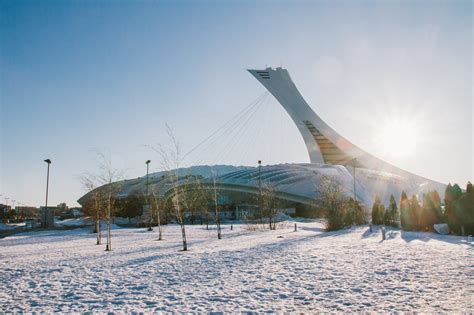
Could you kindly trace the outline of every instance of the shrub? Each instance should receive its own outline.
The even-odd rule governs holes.
[[[326,231],[332,231],[366,223],[365,217],[364,210],[362,206],[358,201],[354,201],[354,198],[349,198],[340,203],[335,211],[329,212],[327,218]]]
[[[345,227],[349,227],[353,225],[360,225],[366,223],[364,211],[362,205],[357,201],[356,201],[352,198],[350,198],[347,202],[345,213],[344,225]]]

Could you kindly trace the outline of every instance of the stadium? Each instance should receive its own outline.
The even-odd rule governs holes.
[[[425,192],[436,190],[442,195],[446,186],[441,183],[407,172],[376,157],[356,146],[325,123],[306,102],[289,75],[287,70],[279,67],[275,69],[269,68],[262,70],[248,70],[274,97],[286,111],[296,125],[305,143],[309,157],[310,163],[301,163],[269,165],[255,167],[220,165],[207,166],[201,165],[154,173],[140,178],[121,181],[118,190],[114,192],[118,200],[134,196],[143,196],[147,193],[170,199],[178,191],[184,193],[200,187],[211,187],[218,192],[219,205],[233,213],[234,218],[238,217],[239,209],[258,207],[258,199],[263,187],[272,187],[283,208],[295,209],[297,215],[308,215],[319,196],[322,183],[329,180],[339,184],[344,194],[353,197],[368,208],[377,195],[386,204],[392,194],[398,199],[403,190],[409,195],[421,196]],[[89,192],[77,201],[83,206],[91,196]]]

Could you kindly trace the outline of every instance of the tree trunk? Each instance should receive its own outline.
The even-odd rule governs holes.
[[[221,239],[221,231],[220,222],[220,218],[217,206],[216,204],[215,213],[216,217],[217,233],[218,239]]]
[[[159,241],[162,240],[162,229],[160,219],[160,214],[158,210],[157,215],[157,221],[159,233],[158,239]]]
[[[221,239],[222,238],[221,231],[221,227],[220,222],[218,219],[217,226],[218,239]]]
[[[96,222],[96,227],[95,227],[97,235],[97,240],[96,245],[100,245],[101,243],[101,231],[100,220],[99,215],[97,215]]]
[[[107,213],[107,228],[106,232],[107,234],[107,238],[106,251],[110,251],[112,250],[111,245],[111,235],[110,231],[111,219],[111,209],[110,198],[110,194],[109,197]]]
[[[100,218],[97,223],[98,225],[98,245],[102,244],[102,236],[101,223]]]
[[[107,238],[106,251],[110,251],[112,250],[111,245],[111,241],[110,224],[110,218],[107,222],[106,233],[107,234]]]
[[[180,222],[182,235],[183,247],[183,251],[187,251],[187,243],[186,238],[185,227],[184,222]]]

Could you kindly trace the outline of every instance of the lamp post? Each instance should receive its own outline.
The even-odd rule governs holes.
[[[49,221],[48,223],[49,218],[48,205],[48,201],[49,183],[49,178],[50,164],[52,163],[50,159],[46,159],[43,161],[47,163],[47,174],[46,197],[45,206],[44,219],[45,219],[43,223],[44,227],[49,227]]]
[[[263,210],[262,190],[261,173],[261,160],[258,160],[258,177],[259,195],[259,204],[260,210],[259,208],[260,214],[261,214]]]
[[[149,165],[151,161],[152,160],[148,160],[145,162],[147,167],[146,184],[146,198],[147,210],[149,211],[150,217],[148,231],[153,231],[152,224],[152,212],[150,208],[149,201]]]
[[[105,251],[112,251],[111,242],[111,208],[112,188],[112,177],[109,177],[108,189],[109,189],[107,201],[107,214],[106,233],[106,247]]]
[[[261,160],[258,160],[258,174],[259,180],[258,184],[259,186],[259,190],[261,187]]]

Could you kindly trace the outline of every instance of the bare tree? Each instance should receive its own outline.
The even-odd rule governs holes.
[[[100,192],[98,189],[97,180],[96,176],[89,173],[86,173],[80,177],[80,181],[81,181],[84,188],[89,193],[90,197],[87,203],[84,208],[87,209],[87,213],[92,216],[95,220],[95,226],[94,232],[97,233],[97,240],[96,244],[100,245],[102,240],[101,221],[102,214],[101,211],[101,199]]]
[[[186,176],[182,179],[180,184],[181,188],[181,199],[183,210],[189,215],[189,219],[191,222],[191,224],[194,224],[195,218],[198,213],[200,213],[200,208],[202,205],[202,185],[199,176],[191,175],[191,174]]]
[[[159,234],[158,235],[158,241],[162,241],[162,233],[161,216],[161,212],[164,211],[166,204],[166,199],[163,197],[158,196],[158,195],[154,190],[152,193],[153,208],[152,206],[152,217],[154,213],[156,216]]]
[[[220,215],[218,201],[219,203],[218,196],[218,192],[216,182],[216,177],[214,172],[212,172],[212,181],[211,192],[210,196],[211,196],[214,207],[215,212],[215,216],[217,231],[217,235],[218,239],[222,239],[221,228],[221,220]]]
[[[159,154],[162,165],[166,171],[169,182],[171,186],[171,199],[174,210],[174,215],[181,229],[183,247],[183,251],[187,251],[187,246],[184,211],[181,206],[180,183],[179,169],[181,160],[181,154],[179,142],[174,135],[170,127],[167,124],[166,130],[172,145],[168,149],[160,145],[156,148],[152,148]]]
[[[262,217],[268,218],[269,228],[271,230],[276,230],[276,218],[278,215],[280,210],[279,209],[280,203],[277,197],[277,187],[269,185],[264,185],[261,195],[262,201],[262,214],[261,212]]]
[[[193,193],[191,200],[195,209],[200,211],[201,215],[204,215],[206,220],[206,229],[209,230],[209,219],[212,212],[216,225],[217,235],[218,239],[222,239],[221,217],[220,213],[219,202],[219,192],[217,188],[216,178],[216,174],[212,170],[211,182],[203,183],[200,178],[196,178],[191,184],[192,188],[191,189]],[[213,209],[211,211],[210,209],[211,204]]]
[[[123,173],[119,170],[113,167],[110,157],[108,157],[102,152],[98,150],[99,168],[99,174],[97,177],[100,183],[103,184],[103,187],[97,188],[101,191],[101,196],[106,208],[106,217],[107,221],[106,230],[106,251],[112,251],[111,240],[111,232],[110,230],[111,222],[115,207],[116,195],[121,187],[121,183],[117,181],[123,178]]]
[[[193,188],[192,189],[194,197],[193,196],[194,207],[201,218],[201,225],[203,223],[202,218],[205,218],[206,230],[209,230],[209,223],[210,217],[209,206],[211,198],[211,191],[201,179],[202,178],[196,178],[193,184]]]

